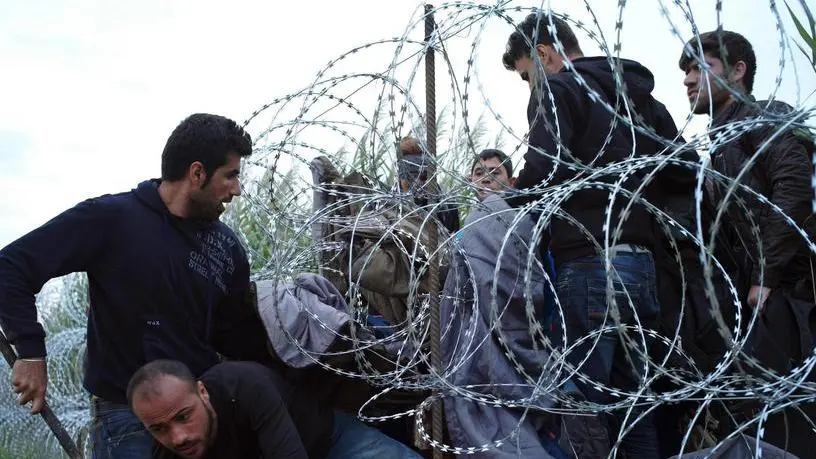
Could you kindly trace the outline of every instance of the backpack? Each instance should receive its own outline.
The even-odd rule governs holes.
[[[355,317],[374,324],[380,316],[391,328],[402,329],[408,327],[421,310],[417,307],[429,292],[428,262],[440,263],[439,277],[443,282],[451,259],[448,253],[431,246],[430,223],[436,226],[439,244],[448,239],[449,234],[437,218],[428,218],[428,214],[410,203],[393,198],[362,200],[363,195],[372,194],[371,189],[377,183],[356,171],[345,175],[340,174],[327,157],[322,156],[313,160],[311,166],[316,187],[314,205],[321,222],[313,224],[313,241],[320,246],[318,265],[320,273],[336,286],[347,298],[352,309],[357,311],[368,310],[367,317]]]

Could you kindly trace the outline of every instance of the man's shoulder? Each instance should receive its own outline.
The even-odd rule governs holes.
[[[755,100],[751,97],[748,97],[748,100],[741,101],[737,101],[738,105],[737,109],[732,112],[729,116],[725,117],[724,122],[733,121],[740,121],[747,118],[768,117],[772,117],[782,115],[787,115],[794,111],[794,108],[786,102],[778,100]]]
[[[215,365],[201,375],[200,380],[217,401],[217,405],[223,408],[225,403],[230,400],[236,401],[243,400],[255,401],[260,393],[268,393],[280,391],[279,377],[267,367],[259,363],[248,361],[227,361]]]
[[[209,369],[201,376],[201,380],[204,381],[205,385],[209,382],[233,380],[248,378],[263,378],[270,370],[260,363],[247,361],[227,361],[216,364]]]
[[[113,214],[117,214],[123,212],[132,207],[136,200],[135,196],[133,192],[128,191],[112,194],[105,194],[93,197],[87,198],[75,205],[73,209],[78,210],[83,209],[94,213]]]
[[[89,202],[100,205],[115,206],[130,203],[136,200],[135,192],[131,191],[125,191],[114,193],[107,193],[91,197],[84,200],[83,202]]]
[[[794,111],[794,108],[786,102],[778,100],[762,100],[757,102],[757,106],[754,110],[758,113],[763,113],[773,115],[786,115]]]
[[[483,200],[473,205],[466,219],[465,229],[470,237],[479,234],[491,237],[496,237],[503,238],[509,229],[517,230],[519,225],[530,217],[525,215],[519,216],[520,210],[511,206],[506,200],[503,195],[498,193],[489,195]]]
[[[471,223],[486,216],[494,215],[499,212],[515,212],[517,209],[512,208],[508,202],[504,199],[505,195],[498,193],[491,193],[482,200],[474,204],[467,218],[466,222]],[[516,192],[509,192],[508,196],[515,195]]]

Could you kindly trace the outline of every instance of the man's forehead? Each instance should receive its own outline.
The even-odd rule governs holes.
[[[155,398],[145,398],[141,400],[139,405],[134,403],[134,410],[145,425],[150,429],[167,425],[173,423],[179,415],[192,409],[195,404],[194,396],[190,394],[181,399]]]
[[[504,165],[501,158],[497,156],[492,156],[487,158],[480,158],[479,163],[480,165],[488,167],[493,168]]]
[[[703,62],[709,66],[713,66],[720,62],[721,62],[719,58],[715,56],[708,53],[706,53],[702,56],[703,58]],[[696,67],[701,66],[700,63],[701,61],[698,59],[693,57],[689,59],[688,67]]]
[[[153,381],[145,383],[135,391],[133,401],[134,409],[141,411],[145,409],[156,408],[163,408],[168,411],[172,406],[180,406],[189,403],[190,398],[195,396],[195,392],[192,388],[189,382],[180,379],[169,375],[164,375]]]
[[[227,160],[223,166],[224,167],[232,169],[233,168],[240,168],[241,162],[241,158],[238,154],[233,152],[229,152],[227,156]]]

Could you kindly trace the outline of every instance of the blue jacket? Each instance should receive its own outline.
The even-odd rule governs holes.
[[[247,330],[239,331],[240,341],[227,337],[239,321],[251,316],[242,305],[249,280],[249,269],[246,254],[235,234],[220,221],[204,223],[179,218],[171,214],[159,196],[157,179],[143,182],[133,191],[89,199],[68,210],[0,251],[0,321],[8,338],[22,358],[45,356],[44,330],[37,320],[35,295],[49,279],[73,272],[88,272],[90,305],[87,334],[87,359],[83,386],[92,394],[117,403],[125,403],[125,389],[131,375],[144,363],[158,358],[171,358],[185,362],[197,376],[219,361],[218,352],[235,355],[242,346],[255,346]]]

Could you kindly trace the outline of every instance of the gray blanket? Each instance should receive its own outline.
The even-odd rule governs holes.
[[[544,308],[546,281],[544,268],[535,257],[528,270],[528,261],[538,250],[530,245],[534,223],[530,217],[523,217],[516,222],[517,212],[498,196],[490,196],[471,210],[457,244],[453,263],[445,284],[441,308],[442,337],[441,344],[448,383],[459,388],[469,387],[466,394],[449,394],[444,401],[445,415],[452,445],[461,448],[474,448],[500,441],[501,446],[472,456],[483,458],[551,457],[541,442],[552,416],[543,411],[554,406],[553,402],[546,394],[536,393],[535,387],[550,387],[543,366],[548,361],[549,353],[541,348],[540,338],[532,339],[526,308],[541,322]],[[535,409],[529,410],[486,404],[498,400],[513,401]],[[478,403],[467,397],[477,397],[485,403]],[[541,379],[539,386],[533,381]]]
[[[283,363],[294,368],[303,368],[312,364],[333,344],[338,335],[338,331],[351,320],[347,303],[343,297],[329,281],[315,274],[301,274],[293,282],[283,283],[271,280],[260,281],[256,282],[258,311],[267,331],[273,350]]]

